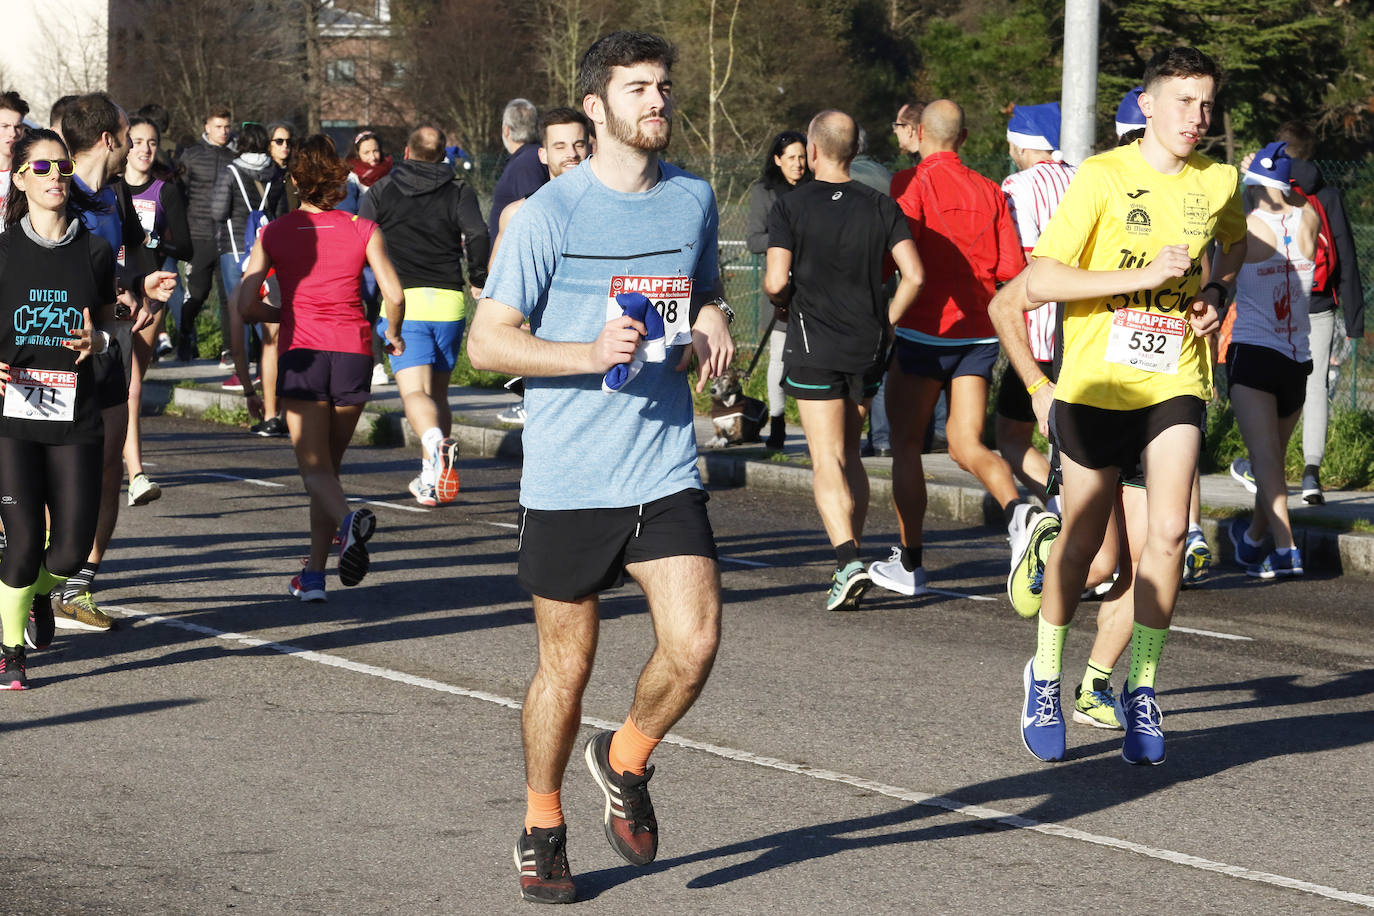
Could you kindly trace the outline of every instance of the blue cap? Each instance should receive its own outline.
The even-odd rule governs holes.
[[[1118,108],[1115,119],[1116,134],[1118,138],[1132,131],[1145,127],[1147,122],[1145,117],[1139,106],[1139,97],[1143,91],[1143,86],[1136,86],[1124,96]]]
[[[1265,146],[1257,153],[1246,170],[1242,180],[1246,185],[1257,185],[1286,191],[1290,189],[1291,165],[1292,160],[1286,151],[1286,142],[1276,141]]]
[[[1007,138],[1009,142],[1024,149],[1055,151],[1059,149],[1061,118],[1060,104],[1056,102],[1035,105],[1015,105],[1007,128]]]

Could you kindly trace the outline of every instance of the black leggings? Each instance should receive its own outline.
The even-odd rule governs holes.
[[[213,287],[218,286],[220,294],[220,322],[223,333],[223,349],[228,349],[227,316],[228,297],[219,268],[219,249],[214,239],[193,239],[193,254],[189,266],[186,298],[183,302],[179,331],[179,339],[187,341],[194,340],[196,320]]]
[[[13,588],[25,588],[37,580],[40,566],[45,566],[50,573],[64,578],[77,572],[88,556],[94,540],[99,509],[102,465],[102,443],[71,445],[47,445],[0,436],[0,518],[4,525],[7,544],[0,565],[0,582]],[[51,543],[46,549],[45,505],[51,516]]]

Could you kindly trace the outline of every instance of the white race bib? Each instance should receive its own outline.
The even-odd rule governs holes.
[[[1123,308],[1115,311],[1105,356],[1107,361],[1130,366],[1148,372],[1176,374],[1188,322],[1183,318],[1140,310]]]
[[[4,395],[3,416],[15,419],[67,422],[73,421],[77,386],[77,373],[72,371],[33,369],[12,367]]]
[[[665,328],[665,347],[691,342],[690,312],[692,288],[692,278],[683,276],[661,277],[629,276],[616,276],[611,279],[607,314],[609,319],[620,316],[623,312],[614,299],[620,293],[639,292],[646,296],[662,317]]]

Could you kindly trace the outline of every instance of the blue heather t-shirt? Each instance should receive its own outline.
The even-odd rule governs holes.
[[[517,309],[530,320],[533,335],[550,341],[591,342],[606,324],[612,277],[692,277],[694,300],[703,301],[718,290],[717,211],[709,183],[669,164],[662,164],[659,183],[646,192],[624,193],[605,187],[586,162],[540,188],[516,213],[498,250],[483,296]],[[687,373],[675,371],[684,347],[675,346],[663,362],[649,363],[617,393],[602,393],[602,374],[526,379],[527,419],[523,434],[524,460],[520,503],[527,508],[550,510],[629,507],[701,486]]]

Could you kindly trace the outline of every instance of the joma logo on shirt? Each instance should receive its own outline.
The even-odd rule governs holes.
[[[21,306],[14,311],[13,326],[15,333],[21,335],[44,334],[51,332],[63,332],[83,326],[83,315],[78,309],[50,304],[31,306]]]

